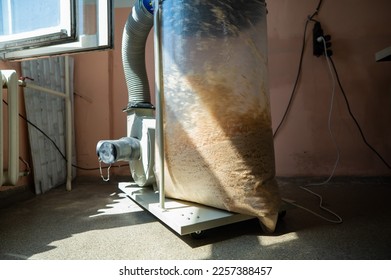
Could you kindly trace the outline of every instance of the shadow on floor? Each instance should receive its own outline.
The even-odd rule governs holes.
[[[324,204],[343,218],[343,224],[333,224],[299,208],[288,209],[286,216],[278,222],[275,234],[264,234],[257,219],[250,220],[207,230],[204,239],[193,239],[190,235],[179,236],[157,220],[148,212],[142,210],[118,190],[117,183],[75,182],[72,192],[67,192],[64,187],[58,187],[42,195],[31,198],[0,210],[0,259],[199,259],[391,259],[391,253],[391,225],[389,199],[391,192],[391,184],[387,181],[362,181],[355,179],[335,181],[323,186],[311,188],[324,197]],[[330,219],[334,218],[318,208],[318,199],[296,187],[302,183],[295,180],[287,180],[280,183],[282,195]]]

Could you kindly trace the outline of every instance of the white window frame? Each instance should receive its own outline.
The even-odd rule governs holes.
[[[2,49],[0,44],[0,59],[5,60],[20,60],[26,58],[34,58],[44,56],[67,54],[102,49],[109,49],[113,48],[113,15],[112,17],[113,9],[112,0],[69,0],[74,3],[74,4],[70,11],[70,12],[75,11],[76,19],[71,25],[75,26],[75,30],[70,32],[72,34],[65,39],[64,40],[65,32],[62,31],[48,35],[44,35],[38,38],[38,42],[41,39],[46,41],[40,46],[33,46],[28,48],[18,49]],[[96,3],[96,25],[97,33],[88,35],[83,34],[83,27],[81,26],[84,22],[82,8],[86,5]],[[47,40],[50,36],[52,41],[49,44]]]
[[[12,15],[11,0],[0,0],[3,5],[3,12],[4,18],[1,19],[6,30],[7,35],[0,35],[0,51],[6,52],[30,47],[37,47],[42,46],[51,42],[68,42],[75,39],[75,16],[72,11],[74,4],[74,0],[60,0],[60,7],[61,11],[60,16],[60,23],[56,26],[44,28],[40,28],[32,31],[23,32],[12,34],[12,19],[10,15]]]

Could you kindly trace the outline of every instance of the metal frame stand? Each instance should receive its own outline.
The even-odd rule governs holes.
[[[120,182],[118,188],[122,191],[131,199],[142,208],[152,214],[163,223],[168,226],[180,235],[194,234],[198,234],[203,231],[213,228],[255,218],[254,216],[245,215],[231,212],[190,202],[167,198],[165,199],[164,208],[161,207],[159,199],[159,193],[154,191],[152,188],[140,187],[134,183]]]

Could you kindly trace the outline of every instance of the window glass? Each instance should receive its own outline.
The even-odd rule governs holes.
[[[8,34],[20,33],[29,31],[33,31],[37,29],[51,27],[60,26],[60,19],[61,15],[60,10],[60,0],[43,0],[39,1],[17,0],[10,1],[11,5],[12,23],[10,26],[11,27]],[[40,20],[37,20],[39,16]]]
[[[59,54],[64,54],[99,49],[112,48],[112,1],[108,0],[0,0],[0,50],[0,59],[11,60]]]

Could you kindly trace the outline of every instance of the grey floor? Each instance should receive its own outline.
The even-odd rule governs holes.
[[[62,185],[42,195],[29,198],[0,209],[0,259],[59,259],[63,260],[100,259],[118,260],[129,259],[147,260],[152,259],[273,259],[281,260],[288,259],[377,259],[391,259],[391,182],[389,178],[337,178],[325,185],[310,188],[323,196],[325,206],[342,217],[344,223],[336,224],[324,220],[300,208],[295,207],[288,210],[285,217],[279,221],[275,234],[265,234],[255,219],[208,230],[204,239],[196,240],[187,235],[181,237],[159,221],[148,212],[144,211],[118,190],[116,180],[108,183],[92,180],[78,179],[74,182],[72,191],[68,193]],[[322,181],[316,178],[305,179],[279,179],[282,196],[294,200],[301,205],[330,219],[334,217],[320,210],[317,198],[299,188],[302,184]]]

